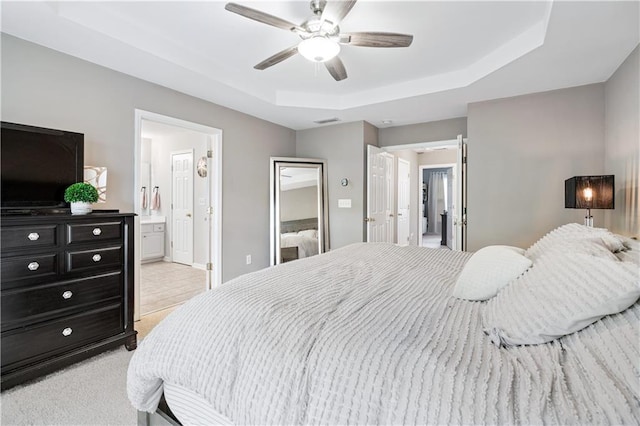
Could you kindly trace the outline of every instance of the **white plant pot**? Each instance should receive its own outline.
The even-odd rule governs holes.
[[[74,215],[82,215],[87,214],[92,212],[92,204],[87,202],[71,202],[71,213]]]

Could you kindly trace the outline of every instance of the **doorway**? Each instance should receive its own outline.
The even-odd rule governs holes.
[[[379,241],[378,237],[380,233],[372,233],[372,223],[380,222],[374,213],[380,209],[376,206],[380,199],[392,199],[388,195],[384,198],[386,185],[381,185],[375,180],[387,182],[379,177],[387,173],[375,173],[376,163],[380,164],[386,154],[397,158],[398,170],[401,166],[401,158],[410,160],[410,187],[411,199],[409,205],[409,244],[422,246],[423,222],[423,189],[422,166],[451,166],[447,179],[450,197],[447,201],[451,208],[447,213],[447,245],[453,250],[466,251],[466,142],[460,134],[457,139],[381,147],[383,148],[368,146],[367,165],[367,194],[365,219],[366,241]],[[393,184],[398,194],[390,209],[386,209],[384,224],[388,217],[397,218],[396,224],[400,226],[400,219],[405,211],[400,194],[401,177],[393,176],[397,181]],[[395,238],[383,240],[404,244],[404,231],[395,228]],[[429,156],[440,159],[439,161],[425,160]],[[378,194],[372,191],[375,187],[382,187]],[[444,153],[448,161],[441,161]]]
[[[137,214],[136,263],[135,319],[148,318],[184,302],[197,294],[219,285],[221,278],[221,198],[221,130],[145,111],[136,110],[136,192],[135,209]]]
[[[420,237],[419,241],[421,246],[432,248],[445,248],[454,249],[453,233],[454,205],[456,197],[456,186],[454,181],[456,174],[456,164],[439,164],[435,165],[419,165],[420,180],[421,216],[419,223],[420,228],[419,233]]]

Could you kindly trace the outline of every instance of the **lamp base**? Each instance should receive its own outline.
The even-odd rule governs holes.
[[[587,213],[585,217],[584,218],[584,225],[588,227],[593,227],[593,216],[590,215],[590,210],[587,210]]]

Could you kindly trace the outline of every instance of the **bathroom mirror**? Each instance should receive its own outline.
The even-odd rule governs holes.
[[[271,265],[312,256],[324,252],[329,249],[326,161],[319,159],[306,159],[279,157],[271,157],[271,215]]]

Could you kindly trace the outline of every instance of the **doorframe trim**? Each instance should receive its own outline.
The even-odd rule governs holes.
[[[396,157],[397,167],[395,175],[396,184],[395,207],[396,230],[395,231],[396,239],[395,237],[396,244],[400,244],[398,236],[399,235],[398,204],[398,196],[400,191],[399,184],[400,181],[399,176],[399,165],[401,161],[407,164],[409,171],[409,200],[411,197],[410,191],[411,189],[411,162],[403,158]],[[409,239],[411,235],[411,209],[409,209],[409,217],[408,221],[409,227]],[[411,245],[407,243],[406,245]]]
[[[135,221],[135,235],[139,235],[140,229],[140,169],[142,138],[142,121],[146,120],[188,129],[210,135],[211,144],[208,148],[212,151],[212,161],[215,171],[211,176],[211,186],[209,190],[209,202],[213,212],[208,216],[211,235],[209,247],[209,260],[212,264],[211,280],[207,283],[209,289],[215,288],[221,285],[222,281],[222,153],[223,132],[221,129],[140,109],[134,109],[134,210],[136,214]],[[134,282],[140,283],[140,273],[141,241],[137,241],[134,250]],[[140,285],[135,286],[134,320],[140,320]]]

